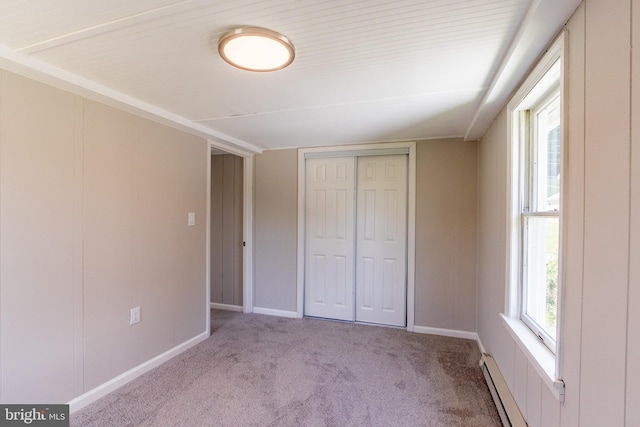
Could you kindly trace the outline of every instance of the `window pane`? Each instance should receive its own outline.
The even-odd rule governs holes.
[[[560,100],[559,96],[553,99],[536,112],[535,120],[536,124],[535,158],[533,176],[534,180],[533,187],[535,194],[535,211],[541,212],[559,210],[560,174]]]
[[[557,301],[558,289],[558,259],[559,237],[559,217],[535,217],[527,216],[525,220],[525,240],[524,267],[525,299],[523,305],[524,313],[554,340],[556,339]]]

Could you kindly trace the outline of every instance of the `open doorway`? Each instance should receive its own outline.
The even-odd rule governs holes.
[[[238,156],[221,152],[212,151],[211,158],[210,215],[210,298],[211,308],[235,311],[243,311],[243,235],[244,221],[243,217],[244,201],[244,159]]]

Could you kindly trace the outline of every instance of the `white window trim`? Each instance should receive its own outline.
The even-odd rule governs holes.
[[[521,182],[519,188],[521,192],[518,196],[521,203],[526,202],[518,208],[520,219],[519,239],[523,239],[519,242],[520,254],[522,258],[527,257],[526,245],[525,241],[529,236],[525,231],[524,219],[533,217],[554,218],[560,219],[561,211],[541,211],[535,207],[534,194],[537,194],[537,190],[533,188],[537,179],[531,177],[533,157],[537,157],[532,149],[538,145],[538,128],[535,117],[537,112],[544,108],[554,99],[559,96],[560,88],[559,84],[551,84],[538,81],[545,90],[543,95],[535,94],[535,103],[531,104],[524,101],[525,106],[521,105],[516,115],[520,121],[525,119],[527,123],[519,122],[511,125],[517,127],[522,131],[523,126],[526,127],[527,149],[530,154],[523,156],[529,160],[519,159],[520,175]],[[519,299],[519,318],[537,335],[543,340],[545,345],[555,354],[557,349],[556,339],[552,336],[528,314],[524,312],[525,296],[521,295]],[[524,292],[525,286],[525,272],[521,271],[519,288]],[[526,110],[530,111],[529,119],[524,118],[520,113]],[[562,68],[558,58],[553,64],[549,71],[558,63],[558,69]],[[525,136],[521,134],[519,143]],[[519,267],[523,268],[521,261]],[[515,196],[515,189],[512,190]]]
[[[562,303],[563,287],[559,279],[558,312],[558,335],[556,339],[556,351],[555,356],[546,346],[520,318],[520,290],[519,286],[520,276],[520,203],[519,199],[520,179],[520,167],[511,167],[520,164],[520,156],[519,147],[513,143],[519,137],[513,134],[519,131],[513,128],[513,114],[558,58],[561,62],[560,90],[561,94],[561,107],[563,122],[562,132],[564,142],[561,157],[562,167],[566,171],[564,149],[566,141],[566,112],[564,106],[566,101],[565,68],[564,50],[567,38],[562,33],[548,49],[543,57],[526,79],[507,106],[507,205],[508,219],[507,223],[506,262],[505,312],[501,316],[504,326],[555,397],[560,401],[564,401],[564,386],[561,363],[563,351],[562,340],[562,323],[564,311]],[[561,269],[563,256],[562,243],[565,239],[562,225],[566,214],[560,200],[560,242],[559,264]],[[561,180],[561,194],[564,193],[565,180]]]

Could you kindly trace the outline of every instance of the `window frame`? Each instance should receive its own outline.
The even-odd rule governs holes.
[[[549,96],[552,86],[548,81],[553,79],[547,76],[547,72],[557,63],[559,64],[559,80],[561,129],[560,162],[561,174],[566,174],[565,154],[566,146],[566,124],[565,61],[564,56],[566,39],[563,32],[549,47],[518,89],[508,104],[506,111],[507,137],[506,154],[507,170],[507,210],[508,214],[506,239],[505,304],[504,314],[500,314],[505,327],[524,354],[559,401],[564,401],[564,384],[562,380],[562,335],[563,303],[562,268],[564,233],[563,225],[565,213],[562,206],[562,196],[566,191],[566,179],[560,179],[560,194],[558,218],[559,224],[557,320],[555,354],[521,318],[523,289],[520,285],[522,281],[522,271],[520,267],[522,260],[521,210],[522,206],[521,189],[524,180],[522,163],[523,159],[519,143],[524,136],[521,127],[515,126],[522,118],[518,111],[529,109]],[[539,83],[546,80],[546,91]]]
[[[528,266],[526,264],[528,243],[527,218],[557,218],[560,224],[561,214],[560,208],[553,210],[541,210],[537,205],[538,192],[536,187],[538,168],[535,166],[539,141],[539,129],[537,115],[558,99],[561,104],[562,96],[560,89],[560,82],[551,85],[541,96],[537,97],[538,101],[528,108],[514,111],[518,116],[518,121],[513,124],[520,129],[518,141],[522,149],[519,162],[520,172],[519,198],[520,202],[519,213],[520,217],[519,228],[519,286],[518,309],[519,317],[545,345],[552,353],[556,354],[557,340],[526,311],[528,283],[526,276]],[[562,127],[564,123],[560,116],[561,135],[560,142],[560,154],[563,150]],[[560,161],[560,180],[561,186],[563,172],[562,161]],[[561,240],[559,238],[558,254],[560,254]],[[560,203],[562,198],[562,191],[559,191]],[[555,62],[547,72],[549,72],[557,62]],[[556,324],[556,338],[558,333]],[[560,268],[557,275],[560,276]]]

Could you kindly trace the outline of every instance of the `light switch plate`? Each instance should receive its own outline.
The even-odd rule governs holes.
[[[194,226],[195,224],[195,213],[193,212],[189,212],[188,215],[188,226]]]
[[[130,309],[130,325],[138,324],[141,320],[141,310],[139,306]]]

